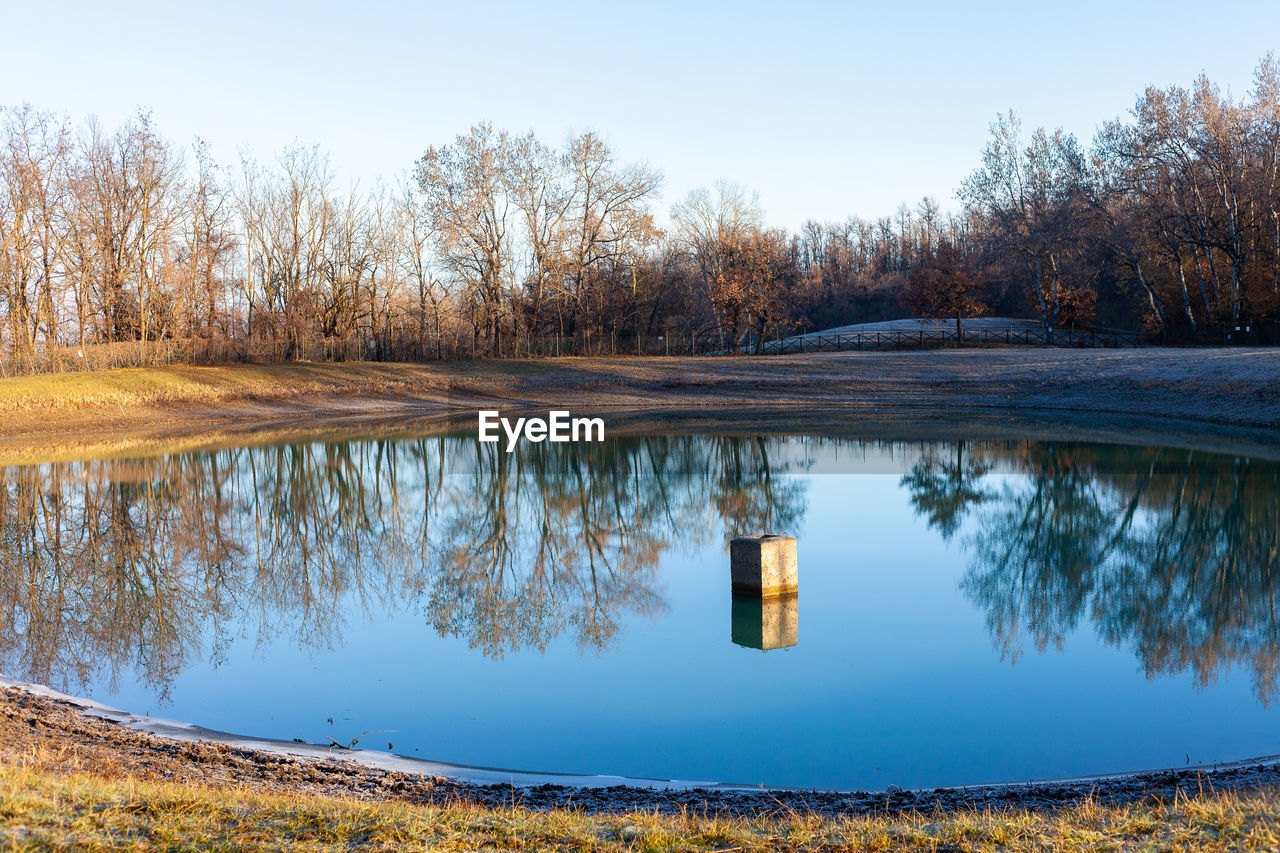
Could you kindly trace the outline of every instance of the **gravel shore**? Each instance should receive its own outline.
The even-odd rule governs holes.
[[[477,784],[445,776],[384,769],[354,760],[335,749],[331,756],[252,749],[215,740],[176,739],[138,730],[88,713],[72,700],[59,699],[11,686],[0,689],[0,762],[36,765],[55,772],[87,771],[113,778],[135,778],[214,786],[234,786],[259,791],[341,795],[422,803],[467,802],[490,806],[520,805],[535,809],[571,808],[594,813],[642,811],[673,813],[682,810],[746,817],[791,812],[842,815],[1017,807],[1052,809],[1071,805],[1088,798],[1106,805],[1156,798],[1167,800],[1204,791],[1242,791],[1280,785],[1280,762],[1270,759],[1219,768],[1186,768],[1085,779],[982,786],[874,791],[845,791],[675,786],[539,784]]]

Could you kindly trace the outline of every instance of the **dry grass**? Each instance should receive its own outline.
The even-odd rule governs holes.
[[[684,814],[587,814],[566,810],[539,812],[516,807],[490,808],[466,804],[413,804],[314,794],[289,795],[131,779],[110,779],[78,772],[63,775],[12,763],[0,767],[0,849],[44,849],[70,846],[94,849],[230,850],[262,847],[317,850],[362,849],[512,849],[750,851],[777,850],[920,850],[1083,851],[1118,850],[1265,850],[1280,847],[1280,792],[1267,790],[1245,794],[1207,794],[1174,802],[1105,807],[1091,801],[1055,813],[1013,809],[997,812],[838,818],[785,814],[770,818],[736,819]]]
[[[363,363],[152,367],[0,378],[0,464],[100,456],[203,442],[211,431],[240,435],[265,427],[333,429],[320,420],[433,412],[474,413],[477,408],[571,408],[751,412],[765,404],[782,409],[844,410],[896,419],[904,410],[937,414],[982,410],[1022,416],[1030,412],[1091,418],[1100,413],[1218,424],[1235,429],[1280,429],[1280,350],[1019,350],[1014,349],[883,353],[832,353],[759,358],[622,357],[440,362],[420,365]]]
[[[288,365],[175,366],[27,376],[0,379],[0,464],[15,464],[200,447],[227,441],[252,440],[256,433],[292,434],[333,430],[333,425],[314,424],[312,416],[403,411],[406,404],[438,402],[448,398],[449,381],[420,366],[364,364],[326,365],[292,364]]]
[[[0,849],[230,850],[256,848],[326,850],[349,849],[507,849],[741,851],[787,850],[1050,851],[1157,850],[1273,850],[1280,847],[1280,788],[1237,793],[1214,792],[1207,781],[1197,796],[1110,806],[1086,799],[1055,811],[1024,808],[836,817],[792,811],[781,805],[770,815],[732,818],[691,811],[674,814],[642,812],[589,813],[564,808],[545,811],[458,801],[468,791],[436,780],[356,767],[337,760],[313,762],[210,743],[169,740],[87,716],[73,705],[11,688],[0,691]]]
[[[630,357],[436,362],[424,364],[358,363],[152,367],[0,378],[0,415],[89,409],[144,408],[177,403],[211,404],[239,400],[345,399],[354,396],[402,396],[446,402],[513,399],[534,403],[608,404],[644,400],[660,405],[720,403],[754,405],[765,399],[788,403],[930,402],[959,395],[979,395],[978,404],[989,404],[1011,393],[1052,391],[1068,400],[1085,391],[1104,404],[1117,402],[1098,393],[1113,390],[1128,395],[1144,390],[1195,398],[1218,395],[1254,405],[1277,402],[1276,382],[1280,379],[1280,350],[978,350],[884,353],[832,353],[759,358]]]
[[[416,366],[359,363],[338,365],[305,364],[222,366],[172,366],[11,377],[0,381],[0,412],[10,413],[30,411],[151,406],[175,403],[213,403],[233,400],[286,398],[311,395],[378,394],[431,387],[437,377],[428,369]]]

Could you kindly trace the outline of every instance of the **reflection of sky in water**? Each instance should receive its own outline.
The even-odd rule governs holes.
[[[1275,715],[1260,704],[1249,673],[1236,666],[1201,690],[1188,671],[1148,679],[1131,643],[1105,644],[1085,612],[1061,644],[1041,652],[1026,638],[1014,666],[995,650],[984,610],[959,588],[990,512],[969,512],[948,542],[914,510],[903,477],[920,458],[920,448],[813,447],[796,440],[773,446],[773,465],[809,458],[782,477],[803,483],[801,523],[787,532],[799,537],[799,645],[766,653],[732,644],[727,548],[713,512],[694,519],[703,528],[660,556],[656,580],[667,609],[652,617],[616,612],[621,627],[605,650],[581,649],[567,630],[540,652],[526,648],[494,660],[456,637],[440,637],[427,623],[419,597],[389,609],[376,604],[365,617],[355,599],[344,605],[348,623],[329,648],[301,647],[293,632],[260,643],[257,616],[227,626],[218,666],[196,659],[178,674],[165,704],[122,672],[116,693],[100,682],[88,691],[95,698],[127,709],[194,721],[213,728],[287,739],[347,739],[367,729],[395,729],[395,733],[366,735],[359,745],[451,762],[525,769],[832,787],[876,787],[1026,779],[1229,760],[1278,752]],[[1029,477],[1006,459],[981,482],[993,492],[1031,488]],[[1139,508],[1134,524],[1149,525],[1154,512]],[[466,489],[469,477],[451,473],[451,484]],[[406,469],[401,484],[407,491],[417,475]]]

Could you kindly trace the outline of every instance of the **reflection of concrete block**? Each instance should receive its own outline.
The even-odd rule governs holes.
[[[736,592],[756,593],[763,596],[782,595],[798,591],[796,541],[794,537],[766,534],[761,536],[736,538],[730,541],[731,573],[732,588]]]
[[[746,647],[765,650],[783,648],[798,645],[798,596],[794,594],[764,598],[751,594],[735,594],[732,599],[731,638],[735,644]]]

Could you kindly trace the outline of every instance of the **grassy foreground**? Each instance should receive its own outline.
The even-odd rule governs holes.
[[[1088,851],[1124,849],[1159,850],[1262,850],[1280,847],[1280,792],[1267,790],[1243,794],[1207,794],[1174,802],[1105,807],[1090,801],[1053,814],[1017,809],[998,812],[839,818],[784,814],[776,818],[740,820],[693,815],[664,816],[649,814],[591,815],[565,810],[537,812],[515,807],[495,809],[463,804],[419,805],[320,795],[286,795],[125,779],[107,779],[82,773],[60,774],[13,764],[0,766],[0,849],[41,849],[63,847],[98,849],[226,850],[264,847],[318,850],[379,849],[509,849],[750,851],[759,850],[1021,850]]]

